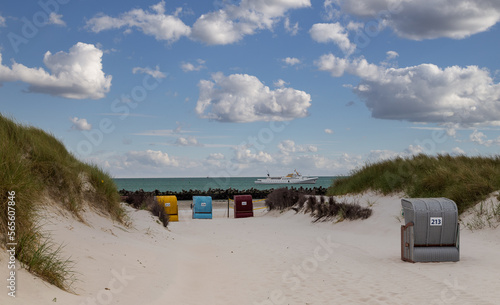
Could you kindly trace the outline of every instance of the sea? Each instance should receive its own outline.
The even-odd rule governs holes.
[[[194,190],[206,191],[210,189],[226,189],[247,190],[252,188],[262,190],[273,189],[292,186],[295,188],[309,188],[320,187],[327,188],[331,186],[333,181],[340,177],[334,176],[320,176],[315,184],[299,184],[279,185],[273,184],[269,185],[253,183],[258,179],[264,177],[221,177],[217,178],[207,177],[183,178],[113,178],[119,191],[123,189],[130,191],[142,190],[147,191],[151,191],[158,190],[162,192],[168,191],[175,192]]]

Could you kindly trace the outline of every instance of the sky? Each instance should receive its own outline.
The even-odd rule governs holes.
[[[346,175],[366,164],[397,157],[410,157],[418,153],[481,156],[497,155],[500,143],[500,2],[496,0],[469,1],[463,0],[279,0],[205,1],[19,0],[0,3],[0,113],[21,123],[38,127],[54,135],[79,159],[97,164],[114,177],[222,177],[284,175],[296,169],[304,175],[327,176]]]

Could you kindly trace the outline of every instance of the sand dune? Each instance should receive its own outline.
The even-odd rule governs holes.
[[[79,281],[75,283],[75,294],[67,293],[47,284],[23,270],[19,275],[16,300],[0,295],[0,304],[187,304],[422,304],[497,304],[500,299],[500,280],[498,274],[500,267],[500,229],[484,229],[473,233],[462,228],[461,241],[461,261],[457,263],[407,263],[400,260],[400,197],[383,197],[372,194],[356,197],[361,204],[373,203],[374,214],[368,220],[336,223],[311,223],[310,216],[291,211],[283,213],[258,210],[255,217],[242,219],[225,218],[227,210],[217,208],[213,220],[191,220],[189,210],[181,210],[180,222],[170,224],[167,231],[147,212],[128,209],[134,226],[127,228],[91,212],[85,214],[88,224],[83,224],[60,212],[49,210],[45,228],[50,231],[56,241],[65,243],[64,252],[76,262]]]

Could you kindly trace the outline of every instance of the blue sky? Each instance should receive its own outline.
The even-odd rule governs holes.
[[[343,175],[368,162],[415,154],[496,155],[500,144],[500,30],[500,4],[495,0],[474,1],[352,0],[140,1],[42,0],[36,1],[9,1],[0,5],[0,112],[22,123],[40,127],[60,139],[73,154],[82,160],[97,163],[115,177],[155,177],[264,176],[267,170],[274,175],[285,174],[295,169],[309,175]]]

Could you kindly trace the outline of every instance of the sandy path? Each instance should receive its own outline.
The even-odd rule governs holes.
[[[53,297],[61,304],[319,304],[497,304],[500,299],[500,259],[500,229],[487,229],[477,232],[461,231],[461,261],[457,263],[408,263],[400,261],[400,235],[399,228],[400,198],[365,195],[359,203],[374,202],[374,215],[367,220],[337,223],[311,223],[311,217],[301,214],[257,211],[257,217],[242,219],[225,218],[226,209],[217,209],[213,220],[191,220],[189,210],[181,211],[181,222],[170,224],[168,232],[153,221],[145,211],[133,211],[134,228],[125,229],[98,216],[90,217],[91,228],[61,215],[55,216],[51,225],[56,239],[66,241],[65,251],[73,256],[78,263],[77,268],[81,274],[76,295],[66,293],[37,280],[25,272],[19,280],[19,303],[8,300],[10,304],[54,304]],[[0,303],[4,304],[4,296],[0,296]]]

